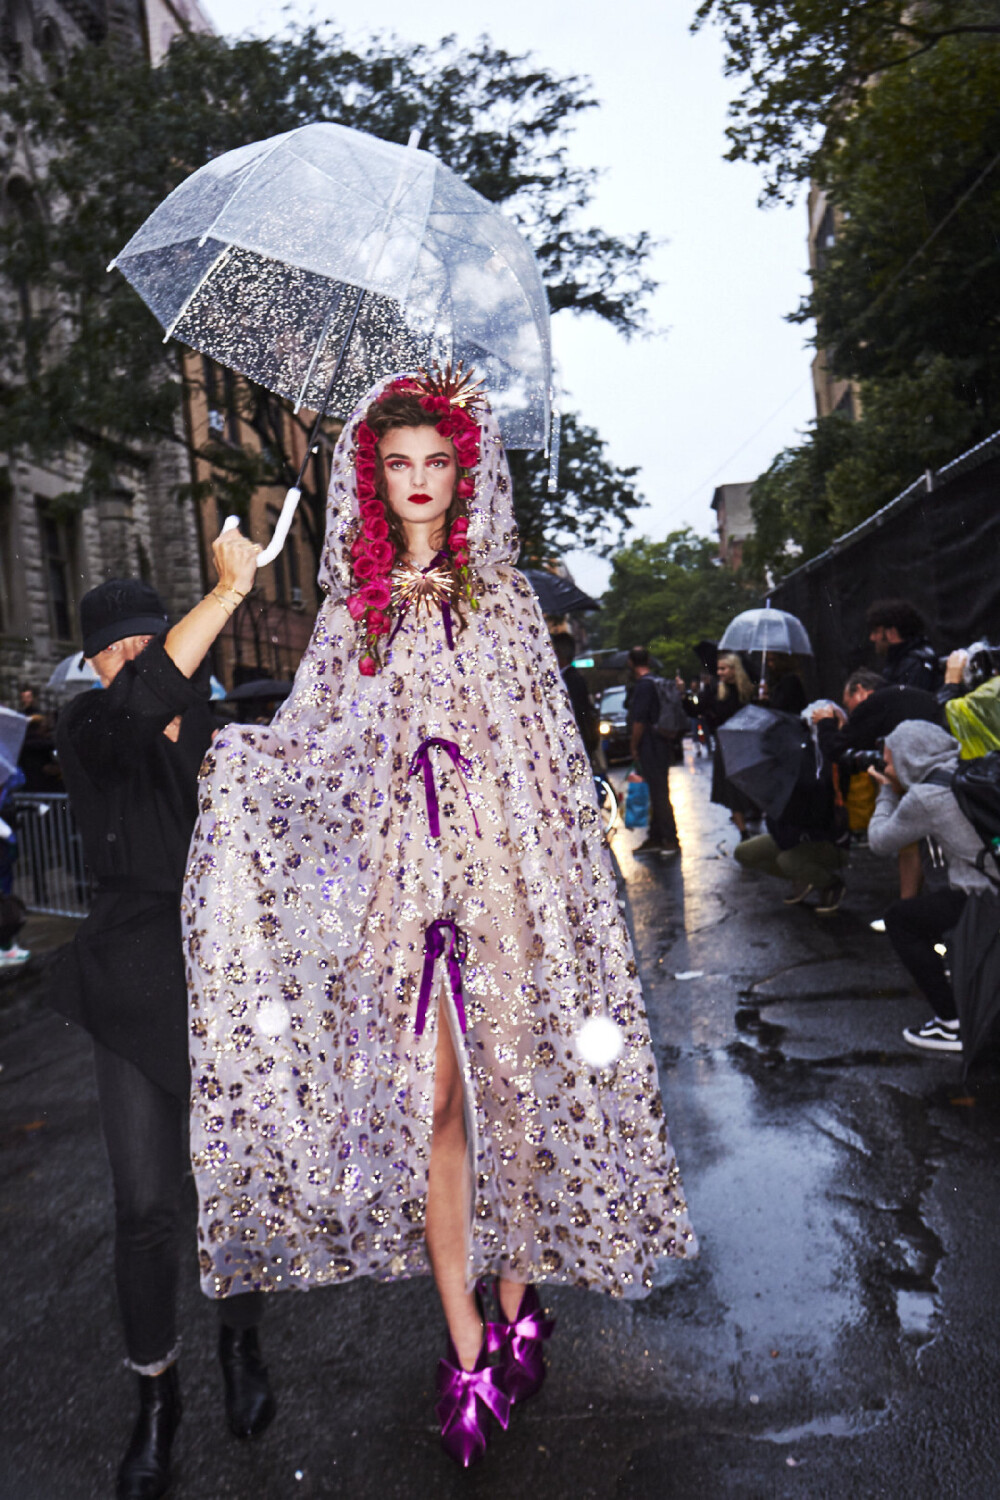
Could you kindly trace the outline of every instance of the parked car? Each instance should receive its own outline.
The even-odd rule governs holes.
[[[599,700],[599,731],[608,763],[627,761],[631,759],[625,700],[626,688],[623,684],[605,689]]]

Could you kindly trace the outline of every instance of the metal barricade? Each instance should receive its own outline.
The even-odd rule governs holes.
[[[90,880],[85,866],[81,841],[66,794],[33,794],[17,793],[8,800],[8,821],[14,826],[17,839],[17,858],[14,868],[14,889],[31,912],[71,917],[82,917],[88,914],[90,903]]]

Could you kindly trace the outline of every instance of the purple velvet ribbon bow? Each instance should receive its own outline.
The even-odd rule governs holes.
[[[467,1029],[462,982],[461,965],[466,956],[467,942],[465,935],[453,919],[438,919],[427,926],[424,939],[424,962],[418,999],[415,1034],[419,1036],[423,1033],[430,999],[436,960],[445,954],[448,976],[459,1025],[463,1035]]]
[[[450,758],[459,776],[472,814],[477,838],[482,836],[469,791],[462,773],[471,773],[471,764],[460,752],[458,743],[434,737],[423,740],[411,760],[408,777],[413,776],[422,770],[430,831],[433,838],[440,838],[440,820],[438,799],[430,753],[431,748],[442,748]]]

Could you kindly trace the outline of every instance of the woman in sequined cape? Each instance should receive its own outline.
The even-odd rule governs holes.
[[[468,546],[479,606],[450,640],[441,609],[405,616],[375,676],[362,673],[363,633],[350,615],[351,547],[359,532],[355,461],[358,429],[384,381],[347,421],[334,456],[320,584],[327,594],[289,699],[270,728],[235,726],[221,733],[205,763],[184,896],[193,1071],[192,1153],[199,1198],[199,1248],[203,1290],[217,1299],[253,1289],[313,1288],[365,1275],[392,1280],[430,1270],[425,1233],[439,1035],[450,1038],[458,1073],[469,1169],[461,1257],[467,1298],[476,1278],[491,1273],[516,1283],[557,1282],[633,1297],[649,1292],[661,1257],[689,1257],[697,1251],[665,1122],[634,956],[622,917],[587,761],[535,594],[513,565],[518,550],[509,474],[496,422],[487,408],[481,416],[482,451],[468,512]],[[427,928],[443,917],[459,924],[469,946],[461,974],[462,1013],[443,962],[437,965],[426,1026],[416,1032]],[[414,755],[429,739],[455,742],[469,765],[463,781],[446,754],[434,758],[441,836],[432,836],[423,779],[409,775]],[[621,1058],[603,1071],[583,1061],[575,1041],[583,1021],[611,1017],[625,1040]]]

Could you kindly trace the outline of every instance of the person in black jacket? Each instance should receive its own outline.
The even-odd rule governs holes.
[[[926,635],[925,625],[918,611],[904,599],[878,600],[870,606],[866,616],[869,638],[879,656],[886,658],[882,674],[884,682],[918,688],[934,693],[941,684],[943,672],[936,654]]]
[[[842,700],[849,717],[839,725],[833,707],[819,708],[812,717],[817,729],[819,750],[825,761],[838,766],[842,790],[846,790],[851,775],[865,772],[873,763],[882,741],[901,723],[912,720],[944,725],[943,708],[934,694],[921,688],[899,684],[887,685],[874,670],[863,668],[850,675],[845,685]],[[915,844],[898,851],[898,865],[901,899],[917,896],[923,884],[923,872],[919,846]]]
[[[101,1124],[111,1168],[115,1206],[115,1277],[129,1365],[139,1376],[140,1413],[118,1474],[118,1500],[149,1500],[164,1493],[170,1483],[170,1448],[182,1412],[177,1372],[176,1290],[180,1260],[179,1229],[189,1091],[187,1002],[180,920],[180,899],[190,837],[197,813],[198,771],[213,734],[207,673],[198,673],[208,649],[255,581],[258,548],[234,529],[213,544],[219,584],[168,632],[165,608],[153,588],[138,580],[110,580],[87,593],[79,606],[84,649],[104,689],[81,694],[64,710],[57,728],[58,757],[95,889],[90,913],[56,968],[50,998],[54,1008],[83,1026],[93,1038]],[[237,1436],[252,1437],[270,1422],[275,1408],[256,1338],[264,1296],[251,1293],[220,1301],[220,1341],[229,1425]]]
[[[656,727],[660,712],[659,694],[651,673],[649,651],[643,647],[634,647],[629,652],[629,661],[635,680],[628,698],[628,723],[632,757],[649,787],[651,812],[648,836],[632,851],[633,855],[658,854],[670,857],[679,853],[678,835],[669,792],[669,769],[673,758],[668,740],[660,735]]]

